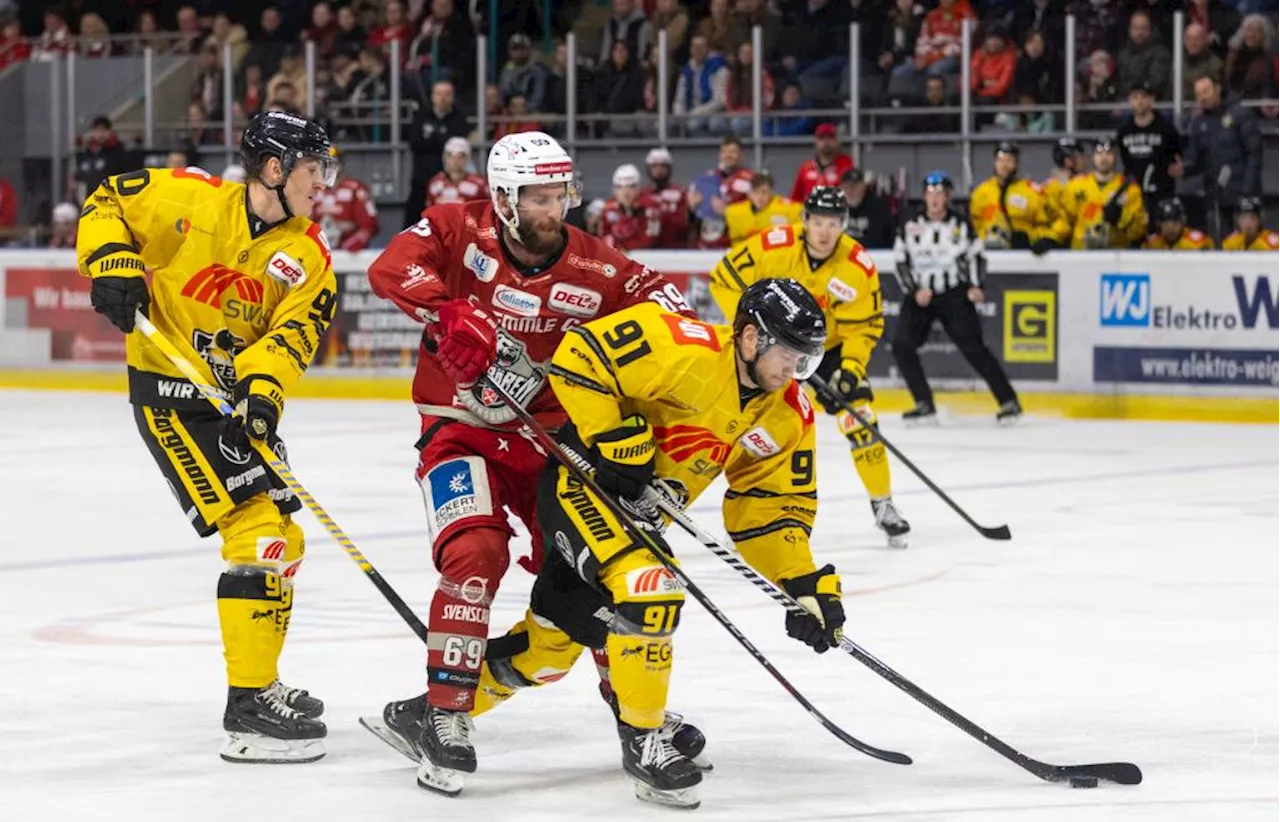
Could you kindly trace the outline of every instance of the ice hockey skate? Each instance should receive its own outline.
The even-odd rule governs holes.
[[[323,722],[307,716],[286,702],[285,690],[278,681],[260,689],[230,687],[223,728],[229,733],[220,755],[225,761],[276,764],[314,762],[326,754],[323,742],[328,730]]]
[[[910,525],[901,515],[890,497],[882,500],[872,500],[871,504],[875,519],[876,527],[885,533],[889,547],[903,549],[908,548],[908,535],[910,531]]]
[[[419,746],[423,755],[417,773],[417,782],[420,787],[450,796],[455,796],[461,792],[464,786],[464,775],[476,771],[476,757],[469,735],[474,726],[469,715],[464,712],[442,710],[431,706],[426,706],[420,725]]]
[[[675,749],[670,735],[661,727],[654,729],[643,729],[620,723],[618,729],[622,745],[623,767],[633,779],[637,799],[675,808],[694,809],[700,805],[697,788],[702,779],[702,772],[695,763]]]

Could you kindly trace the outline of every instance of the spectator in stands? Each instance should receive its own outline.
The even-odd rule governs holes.
[[[63,202],[55,206],[52,212],[52,227],[47,247],[53,249],[75,249],[78,230],[79,210],[75,205],[69,202]]]
[[[754,101],[754,91],[753,78],[758,72],[761,78],[761,109],[766,112],[772,109],[774,94],[774,80],[765,66],[758,66],[754,58],[754,50],[750,42],[743,42],[738,45],[736,61],[730,66],[726,88],[726,109],[730,114],[729,126],[731,131],[738,134],[747,134],[751,132]]]
[[[1061,60],[1048,55],[1043,32],[1031,28],[1027,33],[1014,75],[1014,94],[1018,103],[1023,109],[1023,128],[1029,132],[1053,131],[1054,115],[1043,108],[1061,103],[1064,90],[1062,83]]]
[[[845,232],[869,249],[891,249],[894,242],[895,228],[889,205],[870,185],[867,173],[861,169],[849,168],[840,177],[840,187],[844,192],[848,206],[848,216]]]
[[[781,116],[782,111],[801,112],[812,108],[811,103],[803,97],[800,87],[794,82],[784,87],[777,104],[764,124],[764,132],[766,136],[793,136],[811,133],[814,127],[813,120],[810,116],[797,113],[789,116]]]
[[[268,99],[273,100],[282,99],[276,88],[282,84],[288,84],[294,92],[292,102],[296,106],[300,106],[302,101],[306,99],[307,79],[305,63],[296,44],[281,51],[279,69],[275,75],[269,79],[267,86]]]
[[[736,0],[734,14],[749,42],[753,27],[759,26],[761,30],[763,52],[759,57],[760,64],[767,67],[778,60],[778,36],[783,27],[782,17],[763,0]]]
[[[155,12],[150,9],[142,9],[138,14],[134,24],[133,32],[137,37],[131,40],[127,46],[128,53],[135,56],[142,56],[149,45],[152,49],[154,54],[161,54],[167,51],[168,45],[159,27]]]
[[[736,245],[759,233],[800,221],[801,203],[794,202],[775,193],[773,176],[764,170],[755,173],[750,179],[750,190],[746,199],[726,206],[724,216],[730,245]]]
[[[643,8],[639,6],[632,0],[612,0],[613,14],[603,29],[597,65],[602,65],[610,60],[613,42],[617,40],[626,40],[632,55],[642,55],[644,43],[655,41],[649,30],[649,24]]]
[[[1129,0],[1129,14],[1140,12],[1147,14],[1150,22],[1153,40],[1165,45],[1171,49],[1174,36],[1173,25],[1173,16],[1175,12],[1183,7],[1188,0]]]
[[[1065,52],[1065,16],[1060,0],[1032,0],[1018,4],[1014,12],[1011,28],[1012,35],[1015,40],[1025,42],[1030,32],[1037,32],[1042,36],[1046,52],[1059,58]]]
[[[547,99],[548,72],[541,62],[535,58],[529,37],[524,34],[515,34],[510,39],[508,45],[508,54],[510,58],[502,70],[498,84],[504,98],[509,106],[511,98],[517,95],[525,98],[526,104],[530,111],[542,111]],[[643,79],[639,87],[643,90]]]
[[[322,0],[312,7],[311,14],[311,25],[302,33],[301,40],[315,43],[317,58],[326,59],[330,56],[336,42],[338,33],[338,25],[330,3]]]
[[[251,48],[245,59],[246,63],[256,63],[262,67],[264,77],[271,78],[278,72],[283,51],[291,45],[287,33],[282,30],[280,11],[274,6],[266,6],[260,13],[259,30],[253,35]]]
[[[50,61],[61,57],[74,49],[74,39],[64,12],[54,6],[44,12],[44,28],[30,59],[38,61]]]
[[[1197,24],[1203,27],[1211,51],[1221,57],[1225,55],[1228,47],[1227,42],[1237,29],[1241,19],[1241,12],[1218,0],[1188,0],[1185,11],[1188,24]]]
[[[32,51],[32,45],[22,37],[21,25],[18,20],[12,19],[5,22],[3,26],[3,33],[0,37],[0,72],[12,64],[24,61],[30,58]]]
[[[697,33],[707,39],[708,45],[711,50],[727,56],[734,55],[739,44],[749,39],[749,34],[740,18],[735,18],[730,9],[729,0],[710,0],[708,16],[699,21]]]
[[[728,248],[728,238],[724,218],[725,209],[728,205],[745,200],[751,189],[749,184],[755,172],[741,164],[742,142],[737,136],[730,134],[723,137],[721,141],[718,166],[695,178],[688,193],[688,201],[692,214],[697,222],[695,247],[703,249]]]
[[[216,46],[209,44],[200,49],[196,62],[196,75],[191,87],[190,100],[201,104],[207,112],[220,111],[223,95],[223,74],[221,57]]]
[[[414,35],[413,29],[407,16],[405,4],[402,0],[387,0],[383,13],[382,24],[371,32],[366,43],[369,46],[382,51],[387,61],[391,60],[391,43],[399,42],[399,58],[403,63],[408,57],[410,43]]]
[[[246,63],[240,77],[237,98],[243,109],[250,116],[261,110],[266,99],[267,95],[266,85],[263,79],[263,71],[261,66],[255,63]]]
[[[221,145],[223,141],[223,136],[220,129],[209,125],[207,111],[199,101],[192,101],[188,107],[186,126],[182,134],[184,140],[197,147],[204,145]]]
[[[199,51],[206,37],[206,33],[201,25],[197,10],[192,5],[183,5],[178,9],[176,17],[177,25],[177,32],[180,36],[176,41],[172,49],[174,53],[185,54],[194,54]]]
[[[644,191],[658,204],[661,214],[661,229],[656,246],[665,249],[676,249],[688,247],[690,219],[686,188],[672,181],[673,157],[666,148],[656,148],[649,151],[645,160],[651,185]]]
[[[487,122],[492,125],[498,118],[502,118],[508,114],[502,93],[496,84],[490,83],[485,86],[484,93],[484,104]],[[482,134],[478,130],[469,137],[469,143],[480,143],[489,138]]]
[[[678,57],[685,51],[690,33],[690,16],[679,0],[657,0],[656,10],[650,21],[651,25],[649,29],[650,39],[645,46],[656,51],[658,42],[658,32],[665,30],[667,34],[667,49],[666,57],[668,69],[669,88],[663,91],[670,100],[679,76],[679,66]]]
[[[681,71],[672,105],[672,113],[678,118],[687,117],[686,128],[691,135],[724,133],[726,124],[723,114],[726,107],[726,96],[729,70],[723,57],[710,51],[706,37],[696,33],[690,42],[690,58],[688,63]]]
[[[471,23],[464,14],[457,11],[453,0],[431,0],[430,15],[424,18],[417,35],[410,47],[410,64],[431,81],[445,79],[457,82],[466,87],[470,86],[474,72],[476,35]]]
[[[595,110],[605,115],[634,115],[644,107],[644,94],[645,78],[643,70],[631,54],[626,39],[614,40],[610,59],[596,75]],[[603,127],[597,133],[632,134],[637,133],[637,124],[635,120],[625,117],[600,123]]]
[[[448,140],[455,137],[466,137],[470,129],[466,117],[455,105],[455,87],[450,81],[438,81],[432,85],[429,104],[419,107],[415,112],[412,120],[402,131],[401,139],[408,144],[412,153],[412,166],[403,224],[408,227],[417,221],[423,208],[424,194],[428,182],[443,170],[443,149]]]
[[[933,133],[955,133],[961,130],[960,117],[959,113],[944,113],[940,111],[935,114],[913,115],[906,119],[903,128],[903,132],[920,134]],[[941,109],[950,105],[947,96],[947,82],[942,76],[926,77],[924,97],[925,108],[934,108]]]
[[[1202,174],[1205,194],[1216,218],[1213,233],[1216,239],[1223,236],[1222,228],[1230,226],[1234,220],[1234,211],[1241,197],[1261,195],[1262,169],[1262,138],[1257,116],[1236,99],[1224,99],[1221,85],[1208,76],[1196,81],[1194,89],[1200,112],[1191,119],[1184,145],[1184,174],[1189,175]]]
[[[1009,101],[1015,70],[1018,60],[1018,53],[999,27],[991,27],[985,34],[981,48],[976,51],[970,60],[970,85],[973,102],[978,105],[1001,105]],[[978,114],[978,123],[989,122],[994,118],[989,114]]]
[[[849,6],[842,6],[831,0],[810,0],[793,14],[781,36],[778,51],[791,79],[798,79],[808,95],[825,98],[838,96],[838,86],[830,82],[839,78],[847,71]]]
[[[1184,51],[1183,49],[1182,94],[1184,100],[1194,99],[1194,84],[1199,78],[1209,76],[1222,83],[1224,75],[1224,61],[1209,46],[1208,32],[1202,24],[1193,22],[1187,25],[1183,35]]]
[[[171,169],[184,169],[195,165],[194,158],[194,152],[184,145],[167,153],[165,161],[165,167]]]
[[[1113,103],[1119,101],[1119,88],[1116,81],[1114,61],[1108,53],[1100,50],[1090,55],[1086,74],[1081,83],[1081,93],[1076,96],[1082,102],[1088,104]],[[1079,112],[1078,125],[1081,129],[1098,129],[1103,130],[1111,128],[1118,114],[1118,109],[1107,110],[1089,110]]]
[[[497,125],[491,140],[496,141],[509,134],[541,130],[541,124],[536,118],[532,117],[525,97],[521,94],[515,94],[508,99],[506,110],[507,121]]]
[[[1119,87],[1127,89],[1141,82],[1148,82],[1155,91],[1157,99],[1168,99],[1170,90],[1172,58],[1169,48],[1154,38],[1151,15],[1144,11],[1137,11],[1131,15],[1128,26],[1128,42],[1122,47],[1117,56],[1116,80]]]
[[[111,120],[105,116],[99,115],[93,119],[90,129],[83,140],[83,149],[77,154],[75,179],[85,186],[86,193],[94,191],[105,177],[127,171],[130,160],[128,151],[124,147],[113,129]]]
[[[287,81],[282,81],[274,85],[274,93],[264,109],[271,111],[279,111],[301,116],[301,111],[298,105],[297,91],[293,84]]]
[[[889,10],[887,19],[881,29],[881,40],[877,64],[882,72],[891,72],[895,67],[909,65],[913,58],[923,19],[921,11],[914,0],[895,0],[893,8]]]
[[[1122,4],[1111,0],[1069,0],[1068,13],[1076,17],[1076,54],[1080,63],[1078,70],[1085,73],[1088,69],[1088,63],[1092,55],[1099,51],[1104,51],[1112,55],[1120,45],[1118,32],[1122,31],[1121,16]]]
[[[840,150],[837,128],[831,122],[818,125],[814,133],[814,155],[803,162],[797,170],[790,193],[790,201],[804,203],[812,189],[818,186],[831,187],[837,186],[843,174],[854,166],[851,157]]]
[[[1238,31],[1230,37],[1225,67],[1225,79],[1228,89],[1246,99],[1274,99],[1277,95],[1276,70],[1276,33],[1267,17],[1261,14],[1249,14],[1244,19]],[[1268,116],[1275,116],[1274,111]]]
[[[19,202],[15,188],[7,179],[0,177],[0,229],[9,229],[15,225],[19,212]]]
[[[382,50],[374,47],[367,47],[360,52],[357,70],[353,73],[349,101],[354,104],[367,104],[386,101],[390,99],[390,89],[387,58]]]
[[[214,16],[211,31],[205,42],[205,47],[212,45],[218,49],[220,56],[224,46],[231,46],[233,68],[238,69],[242,63],[248,49],[248,34],[244,26],[238,23],[233,23],[228,15],[224,13],[220,13]]]
[[[963,28],[967,20],[977,19],[967,0],[941,0],[937,7],[925,15],[917,41],[913,60],[904,67],[900,66],[895,72],[912,72],[917,75],[932,76],[947,76],[959,74],[961,69]]]
[[[359,23],[354,8],[350,5],[341,5],[336,11],[336,23],[337,29],[334,36],[334,42],[335,48],[342,46],[349,48],[353,45],[358,48],[363,46],[368,38],[368,32]]]
[[[115,53],[111,40],[111,32],[106,22],[100,15],[90,12],[81,16],[79,24],[78,49],[80,56],[88,58],[96,58],[109,57]]]

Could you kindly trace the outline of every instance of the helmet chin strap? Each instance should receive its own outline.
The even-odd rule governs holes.
[[[742,361],[746,368],[748,376],[754,388],[759,389],[761,384],[756,371],[757,361],[760,355],[759,344],[757,344],[757,350],[754,356],[749,360],[743,356],[740,344],[740,340],[735,340],[735,348],[738,356]]]

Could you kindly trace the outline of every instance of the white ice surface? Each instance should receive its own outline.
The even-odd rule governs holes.
[[[838,651],[818,657],[784,636],[780,609],[693,541],[672,537],[687,571],[827,715],[862,740],[913,755],[911,768],[873,761],[830,737],[692,600],[677,637],[672,704],[704,727],[716,768],[702,786],[701,820],[1215,820],[1276,819],[1278,804],[1277,427],[1035,420],[1010,431],[965,418],[941,430],[905,430],[891,419],[884,430],[982,523],[1010,523],[1013,542],[985,542],[897,464],[895,494],[914,529],[904,553],[884,548],[842,443],[828,420],[820,427],[820,509],[814,553],[843,571],[850,636],[874,654],[1016,748],[1053,764],[1129,760],[1144,768],[1144,785],[1078,790],[1043,783],[988,750]],[[423,689],[424,649],[308,513],[309,550],[299,586],[282,676],[327,700],[328,757],[312,766],[233,766],[218,759],[225,690],[214,599],[219,545],[195,538],[139,440],[125,399],[109,395],[0,392],[0,820],[338,820],[659,819],[680,813],[639,804],[620,769],[618,744],[588,657],[563,682],[519,696],[481,721],[475,737],[481,768],[458,800],[417,789],[412,766],[357,725],[356,717]],[[296,474],[416,610],[423,613],[435,583],[413,469],[416,417],[408,404],[295,401],[284,426]],[[522,613],[532,578],[513,565],[492,614],[496,634]],[[694,516],[719,531],[717,488],[694,506]]]

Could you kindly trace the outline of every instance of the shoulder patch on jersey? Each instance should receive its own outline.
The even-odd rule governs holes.
[[[327,238],[319,224],[313,223],[306,233],[317,245],[321,251],[321,255],[325,262],[326,266],[332,266],[331,253],[331,247]]]
[[[744,450],[756,457],[761,459],[773,456],[779,453],[781,449],[765,428],[757,426],[743,435],[740,442]]]
[[[761,240],[762,246],[765,250],[769,250],[787,247],[793,245],[795,241],[795,233],[793,229],[790,225],[786,225],[776,227],[761,235]]]
[[[798,382],[793,380],[791,384],[784,390],[783,398],[799,415],[806,426],[814,423],[814,414],[813,407],[807,393],[803,389]]]
[[[283,282],[291,288],[300,285],[306,280],[307,274],[302,265],[283,251],[277,251],[270,259],[266,267],[266,272],[274,278]]]
[[[832,277],[827,286],[828,292],[836,299],[845,302],[850,302],[854,301],[857,295],[857,290],[837,278]]]
[[[597,291],[565,283],[557,283],[551,289],[547,303],[549,308],[574,316],[583,317],[594,317],[598,313],[603,302],[603,296]]]
[[[1188,229],[1188,238],[1194,241],[1199,242],[1205,239],[1205,235],[1201,231],[1194,229]]]
[[[675,342],[682,345],[700,345],[717,352],[721,351],[721,346],[713,326],[699,321],[690,319],[674,313],[662,313],[662,318],[668,326]]]

